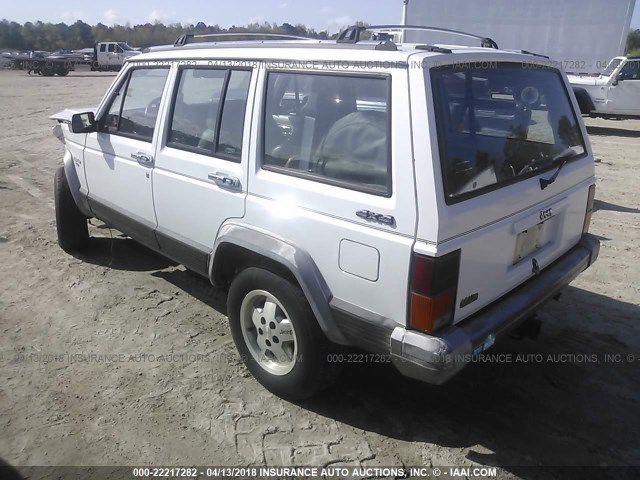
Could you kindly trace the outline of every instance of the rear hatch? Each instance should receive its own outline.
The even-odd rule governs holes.
[[[438,196],[437,254],[460,250],[460,263],[454,323],[458,322],[494,301],[535,275],[574,246],[581,238],[590,185],[594,182],[593,160],[580,117],[576,114],[565,77],[556,69],[524,62],[458,62],[425,70],[425,83],[431,86],[438,148],[434,156],[434,179]],[[426,216],[421,214],[422,221],[428,221]]]

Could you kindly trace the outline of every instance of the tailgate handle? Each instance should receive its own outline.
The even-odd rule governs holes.
[[[533,258],[532,261],[532,273],[535,275],[539,275],[540,273],[540,267],[538,262],[536,258]]]

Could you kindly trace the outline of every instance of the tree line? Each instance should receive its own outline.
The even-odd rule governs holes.
[[[0,48],[21,51],[37,50],[52,51],[62,49],[79,49],[93,46],[96,42],[108,40],[125,41],[132,46],[144,48],[155,45],[171,44],[183,33],[240,33],[247,32],[274,33],[322,39],[336,38],[337,34],[331,35],[326,31],[317,31],[302,24],[294,25],[287,23],[280,24],[267,22],[223,28],[218,25],[208,25],[202,22],[195,24],[182,24],[178,23],[166,25],[158,22],[132,26],[128,24],[109,26],[99,23],[94,27],[80,20],[70,25],[63,23],[26,22],[22,24],[4,19],[0,23]],[[627,44],[627,52],[640,54],[640,28],[629,33]]]
[[[171,44],[183,33],[241,33],[248,32],[273,33],[322,39],[335,38],[326,31],[317,31],[302,25],[280,24],[265,22],[227,28],[223,28],[218,25],[207,25],[202,22],[195,24],[182,24],[178,23],[166,25],[158,22],[135,25],[120,25],[108,26],[101,23],[92,26],[80,20],[70,25],[63,23],[26,22],[22,24],[4,19],[0,23],[0,48],[8,50],[26,51],[35,50],[52,51],[62,49],[78,49],[91,47],[97,42],[109,40],[124,41],[135,47],[147,47],[155,45]]]
[[[640,28],[630,32],[627,41],[627,52],[631,54],[640,54]]]

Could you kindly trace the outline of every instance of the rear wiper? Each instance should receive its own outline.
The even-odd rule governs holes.
[[[554,183],[557,177],[564,166],[570,159],[577,155],[575,151],[571,147],[556,156],[552,159],[552,163],[562,158],[562,161],[552,176],[548,179],[540,178],[540,186],[541,190],[543,190],[550,185]]]

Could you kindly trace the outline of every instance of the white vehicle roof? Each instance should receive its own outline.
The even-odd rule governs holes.
[[[517,52],[484,47],[456,45],[395,44],[376,41],[362,41],[354,44],[338,43],[334,41],[306,40],[268,40],[266,41],[248,41],[195,43],[183,46],[168,46],[151,47],[148,52],[140,55],[129,61],[139,62],[150,61],[167,61],[175,59],[200,59],[221,58],[275,60],[288,61],[343,61],[352,63],[365,62],[404,62],[414,55],[430,58],[438,57],[444,61],[452,59],[451,55],[468,54],[480,54],[485,58],[521,61],[525,57],[530,61],[543,58],[527,52]]]

